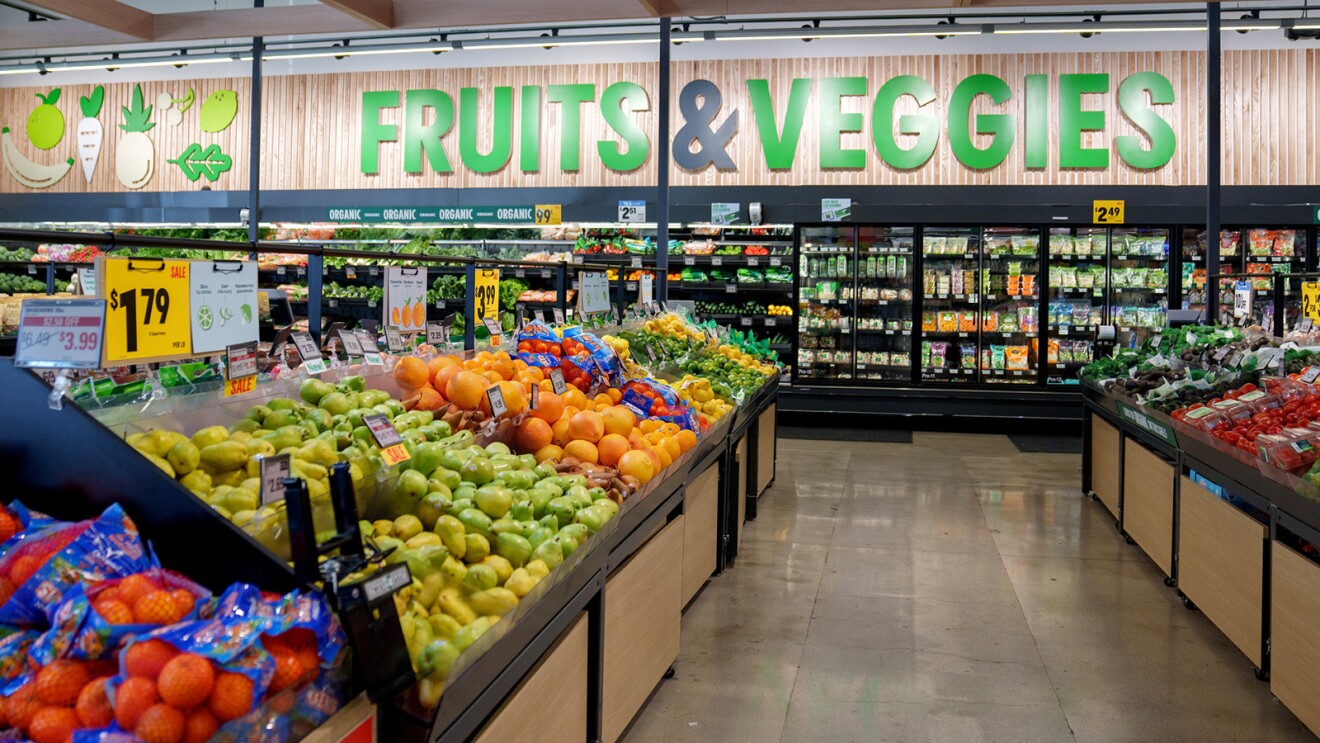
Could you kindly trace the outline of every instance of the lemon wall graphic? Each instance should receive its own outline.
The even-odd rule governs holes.
[[[37,162],[29,158],[19,149],[9,128],[5,126],[0,132],[0,157],[6,169],[21,185],[35,189],[43,189],[55,185],[71,170],[74,161],[71,157],[61,163],[47,164]],[[30,112],[26,124],[27,137],[34,147],[40,150],[49,150],[57,146],[64,137],[65,121],[63,114],[55,105],[59,100],[62,89],[56,87],[46,94],[35,94],[41,103]]]
[[[216,133],[226,130],[237,114],[237,94],[234,90],[223,89],[211,93],[201,105],[200,124],[201,129],[206,132]]]
[[[135,190],[143,188],[151,179],[154,173],[155,155],[154,143],[147,134],[155,125],[151,120],[153,106],[145,105],[141,85],[135,85],[131,106],[122,108],[124,123],[118,125],[125,133],[120,139],[116,148],[116,173],[121,183],[128,188]]]

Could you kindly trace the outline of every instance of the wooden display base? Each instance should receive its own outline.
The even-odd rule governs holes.
[[[1179,558],[1178,587],[1258,668],[1262,667],[1263,657],[1262,613],[1265,574],[1264,553],[1268,538],[1268,528],[1185,476],[1181,480],[1179,523]]]
[[[770,405],[760,416],[756,424],[757,455],[756,459],[757,467],[755,487],[755,493],[758,497],[769,487],[775,476],[776,422],[777,405]]]
[[[710,466],[687,485],[684,497],[684,525],[682,591],[682,605],[686,606],[696,595],[716,569],[719,525],[719,468],[716,464]]]
[[[588,703],[587,679],[588,669],[588,617],[583,613],[509,698],[475,739],[475,743],[498,743],[527,740],[566,741],[584,741],[587,737]]]
[[[1119,513],[1120,479],[1120,438],[1118,429],[1093,412],[1090,416],[1091,422],[1091,477],[1092,491],[1117,520]]]
[[[1314,732],[1320,735],[1320,696],[1316,690],[1316,672],[1320,667],[1320,625],[1316,620],[1320,615],[1320,566],[1285,545],[1275,542],[1272,549],[1271,652],[1271,692]]]
[[[1122,518],[1123,529],[1151,558],[1167,576],[1172,575],[1174,467],[1132,439],[1127,439],[1124,446]]]

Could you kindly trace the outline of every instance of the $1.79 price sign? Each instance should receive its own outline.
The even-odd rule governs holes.
[[[133,258],[101,258],[101,286],[107,301],[105,330],[104,365],[108,366],[128,362],[144,362],[185,358],[191,355],[190,266],[189,261]]]

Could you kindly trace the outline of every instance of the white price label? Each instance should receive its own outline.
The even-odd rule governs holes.
[[[446,323],[432,322],[426,323],[426,333],[427,343],[434,345],[448,343],[449,327]]]
[[[290,454],[264,456],[260,461],[261,487],[260,497],[263,505],[269,505],[283,500],[284,494],[283,480],[290,476]]]
[[[565,318],[564,311],[559,308],[553,308],[553,313],[554,321],[556,325],[561,325],[565,324]]]
[[[492,385],[486,389],[486,394],[491,411],[492,417],[498,418],[506,414],[508,410],[501,388],[497,385]]]
[[[1320,366],[1308,366],[1301,375],[1300,380],[1305,383],[1310,384],[1314,383],[1320,376]]]
[[[351,266],[345,266],[345,272],[346,278],[351,280],[356,278],[356,271],[355,267]]]
[[[1302,318],[1298,324],[1297,329],[1299,332],[1306,333],[1311,331],[1313,327],[1313,320],[1310,318]]]
[[[488,318],[483,318],[483,323],[488,333],[492,339],[503,336],[503,330],[498,321],[494,318],[486,317]]]
[[[725,294],[733,294],[737,293],[737,284],[725,284]]]
[[[682,263],[686,266],[694,266],[696,262],[694,257],[690,256],[685,256]]]
[[[526,278],[526,273],[525,269],[515,269],[514,274],[516,278]]]
[[[641,268],[643,262],[641,256],[633,256],[630,260],[630,267],[635,268]]]
[[[292,333],[291,338],[300,356],[304,362],[321,359],[321,353],[318,345],[308,332],[302,331]]]
[[[22,302],[16,344],[15,365],[21,367],[44,367],[78,369],[97,369],[100,365],[104,333],[106,302],[98,299],[52,300],[33,299]]]
[[[94,268],[79,268],[77,272],[80,289],[82,294],[88,296],[95,296],[97,287],[96,280],[96,272]]]
[[[401,334],[396,328],[387,326],[385,332],[387,350],[393,353],[398,353],[404,351],[405,345]]]
[[[385,449],[403,442],[403,438],[394,427],[389,418],[383,414],[375,413],[361,416],[363,423],[367,427],[381,449]]]
[[[545,279],[549,279],[553,276],[551,270],[547,269],[541,269],[540,274],[541,278]]]
[[[649,274],[643,274],[640,278],[638,284],[638,303],[644,306],[651,304],[653,301],[653,277]]]
[[[541,323],[545,323],[545,318],[543,310],[538,309],[533,311],[533,316],[536,321]]]
[[[755,267],[759,266],[759,259],[755,257],[748,257],[746,260],[748,267]]]
[[[555,394],[562,395],[566,391],[567,387],[563,377],[562,370],[558,368],[550,368],[549,374],[552,384],[552,389]]]
[[[777,327],[777,320],[774,318],[767,318],[764,323],[766,327]]]
[[[769,265],[772,267],[778,267],[782,266],[782,259],[778,257],[770,257],[769,260]]]
[[[540,387],[537,385],[533,385],[530,390],[529,409],[532,410],[538,410],[539,408]]]
[[[625,223],[637,223],[646,221],[646,202],[639,200],[622,200],[618,202],[618,221]]]
[[[585,313],[595,313],[608,311],[610,307],[609,294],[609,281],[605,273],[597,272],[583,272],[580,277],[581,284],[580,297],[581,310]]]
[[[234,379],[255,375],[257,371],[257,342],[248,342],[228,346],[226,350],[226,358],[227,378]]]
[[[377,339],[370,333],[364,330],[354,331],[358,338],[361,347],[364,353],[377,353],[379,348]]]
[[[361,356],[364,352],[358,337],[354,332],[341,332],[339,336],[342,346],[348,356]]]
[[[740,320],[740,325],[744,327],[749,327],[753,324],[751,318],[747,317],[741,317]]]

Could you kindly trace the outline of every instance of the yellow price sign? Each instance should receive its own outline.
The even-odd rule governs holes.
[[[474,325],[478,323],[487,317],[498,320],[499,314],[499,270],[495,269],[475,271],[474,306],[475,310]]]
[[[141,363],[185,358],[191,355],[190,261],[168,260],[149,258],[99,258],[98,284],[107,302],[104,361],[107,367],[127,362]],[[210,318],[208,308],[202,307],[209,314],[199,319],[202,323],[219,322],[219,318]]]
[[[562,205],[557,204],[549,205],[541,205],[539,204],[534,206],[534,224],[539,225],[557,225],[562,223]]]
[[[411,455],[402,443],[389,447],[380,450],[382,458],[388,465],[392,466],[411,460]]]
[[[224,396],[234,396],[247,393],[255,390],[257,375],[249,375],[232,379],[227,379],[224,391]]]
[[[1125,200],[1094,200],[1092,213],[1096,224],[1121,225],[1125,223]]]
[[[1303,317],[1309,318],[1316,323],[1320,323],[1320,282],[1305,282],[1301,284],[1302,304],[1302,313]]]

